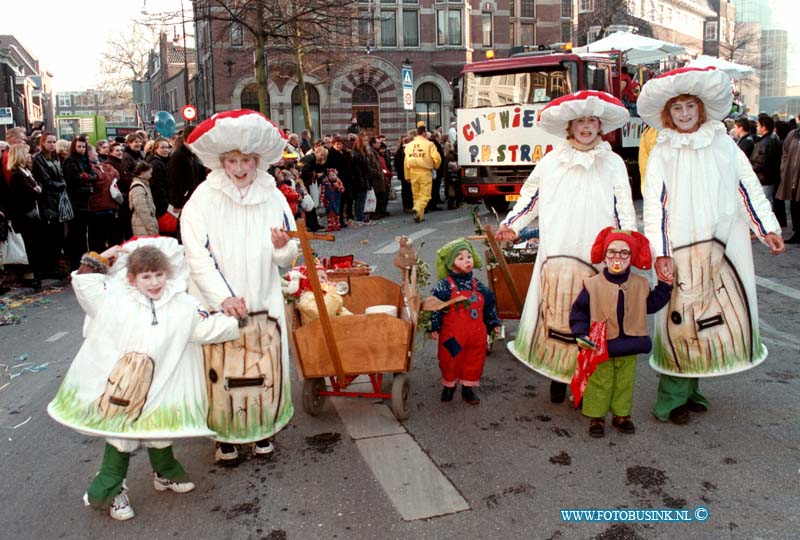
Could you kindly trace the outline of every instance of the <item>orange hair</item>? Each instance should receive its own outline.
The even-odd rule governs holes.
[[[670,111],[671,106],[678,100],[689,100],[693,101],[697,104],[699,112],[698,121],[693,131],[697,130],[702,125],[708,120],[703,102],[696,96],[689,94],[681,94],[670,99],[665,105],[661,113],[660,117],[663,127],[667,129],[671,129],[676,131],[680,131],[675,124],[672,119]]]

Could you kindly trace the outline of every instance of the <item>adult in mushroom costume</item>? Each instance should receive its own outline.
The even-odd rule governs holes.
[[[775,254],[784,251],[780,227],[746,157],[727,134],[722,121],[729,113],[733,97],[730,78],[724,73],[714,69],[682,68],[665,73],[646,83],[638,100],[638,112],[646,122],[660,131],[649,159],[644,192],[644,215],[645,233],[651,243],[658,278],[674,275],[675,284],[669,305],[656,316],[654,346],[649,365],[661,374],[654,414],[659,420],[685,424],[689,419],[689,411],[700,412],[707,410],[708,402],[698,391],[698,378],[730,374],[749,369],[764,361],[768,353],[759,336],[755,280],[749,229]]]
[[[237,444],[254,443],[255,455],[269,455],[273,449],[270,438],[287,424],[293,413],[289,382],[288,342],[279,267],[289,267],[298,253],[296,242],[290,241],[287,231],[296,229],[292,211],[267,168],[281,158],[286,142],[280,129],[260,113],[249,110],[235,110],[216,114],[199,125],[185,142],[211,172],[182,209],[181,232],[191,276],[190,289],[212,311],[221,310],[240,319],[240,337],[236,340],[203,348],[210,407],[208,418],[209,427],[217,433],[216,460],[222,461],[238,459]]]
[[[498,230],[497,237],[501,240],[513,239],[538,216],[540,233],[539,250],[516,336],[507,346],[514,356],[535,371],[551,379],[551,402],[562,402],[574,371],[578,348],[569,327],[569,312],[573,302],[582,289],[583,280],[598,273],[589,257],[597,232],[608,227],[636,230],[636,220],[625,163],[602,138],[602,134],[623,127],[630,115],[619,100],[602,91],[581,91],[554,100],[541,111],[540,126],[550,133],[566,137],[566,141],[542,158],[522,187],[519,199]]]

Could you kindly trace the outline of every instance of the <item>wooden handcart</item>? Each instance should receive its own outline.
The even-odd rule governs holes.
[[[347,276],[348,290],[343,295],[344,305],[353,315],[330,317],[324,305],[323,292],[316,272],[309,271],[308,276],[319,312],[319,318],[302,325],[293,305],[289,304],[287,318],[293,330],[291,343],[296,365],[303,378],[303,409],[312,416],[319,414],[328,396],[360,397],[389,400],[392,411],[400,421],[408,418],[410,411],[410,383],[408,373],[412,367],[414,340],[420,304],[420,297],[416,287],[416,272],[412,265],[401,269],[402,278],[399,284],[379,276]],[[291,234],[300,240],[303,257],[309,268],[313,268],[313,254],[309,239],[334,240],[333,236],[308,233],[303,220],[298,220],[296,233]],[[360,375],[368,376],[373,391],[352,391],[347,388]],[[377,305],[390,305],[397,308],[397,317],[383,313],[365,314],[366,308]],[[391,392],[383,392],[384,374],[393,374]]]

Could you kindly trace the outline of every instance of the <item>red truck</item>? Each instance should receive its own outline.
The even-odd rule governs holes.
[[[462,173],[462,186],[465,199],[473,201],[483,200],[487,206],[498,211],[505,211],[519,196],[520,188],[538,161],[564,139],[549,134],[538,126],[538,113],[550,100],[581,90],[601,90],[620,97],[620,54],[576,53],[566,50],[522,51],[502,59],[494,59],[467,64],[456,82],[454,96],[457,109],[457,134],[458,160]],[[636,162],[642,126],[641,118],[633,117],[627,126],[604,137],[627,162],[634,190],[638,191],[638,172]]]

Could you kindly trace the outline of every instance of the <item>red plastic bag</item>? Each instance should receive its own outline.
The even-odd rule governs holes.
[[[595,350],[590,350],[581,348],[577,359],[575,372],[571,381],[570,385],[574,400],[575,409],[579,406],[585,389],[589,379],[596,369],[597,365],[609,359],[607,348],[606,331],[606,324],[603,320],[602,322],[592,322],[588,338],[597,345]]]
[[[162,234],[175,234],[177,231],[178,222],[178,218],[172,213],[168,209],[163,215],[158,218],[158,222],[159,232]]]

